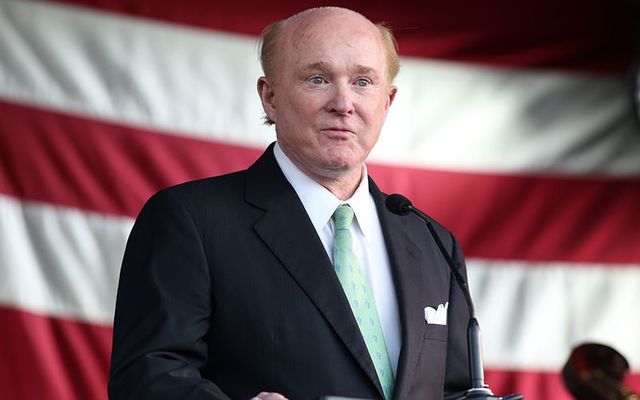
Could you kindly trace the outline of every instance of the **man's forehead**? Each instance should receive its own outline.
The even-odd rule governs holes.
[[[307,26],[315,21],[328,20],[335,20],[346,19],[351,20],[351,23],[359,23],[368,24],[372,26],[376,26],[373,23],[361,14],[349,9],[337,7],[321,7],[319,8],[309,9],[292,16],[287,19],[285,24],[292,27],[298,25]]]
[[[285,20],[280,32],[275,55],[280,71],[286,70],[298,73],[303,69],[327,69],[341,67],[356,70],[360,73],[371,73],[374,69],[380,77],[386,76],[386,70],[388,61],[385,48],[384,38],[379,28],[365,17],[358,13],[347,9],[329,7],[325,8],[308,10]],[[273,76],[280,75],[276,69]]]
[[[302,52],[307,55],[316,51],[320,52],[325,51],[329,56],[337,46],[346,46],[354,49],[354,53],[363,52],[375,53],[383,50],[382,38],[378,28],[359,14],[327,14],[316,16],[312,15],[295,21],[295,26],[286,26],[281,49],[290,52],[289,57]]]
[[[322,39],[331,36],[333,30],[327,29],[330,25],[334,30],[347,31],[353,33],[357,32],[364,37],[366,35],[372,38],[378,39],[380,35],[376,26],[370,21],[363,16],[351,10],[330,8],[306,14],[300,14],[293,17],[288,20],[283,28],[284,33],[288,40],[289,44],[298,47],[314,39]]]
[[[302,72],[309,72],[309,73],[318,71],[323,72],[333,72],[338,66],[326,61],[318,61],[316,62],[302,63],[301,68]],[[355,64],[351,65],[347,65],[347,68],[350,73],[363,74],[369,75],[373,74],[377,74],[381,71],[378,71],[372,66],[361,64]]]

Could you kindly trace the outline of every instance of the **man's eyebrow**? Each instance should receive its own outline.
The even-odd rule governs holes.
[[[373,68],[361,65],[356,65],[355,67],[351,69],[351,72],[357,74],[368,75],[372,75],[376,76],[378,75],[377,71]]]
[[[306,65],[301,69],[305,72],[308,72],[322,70],[328,70],[331,68],[330,67],[327,63],[323,62],[317,62]]]

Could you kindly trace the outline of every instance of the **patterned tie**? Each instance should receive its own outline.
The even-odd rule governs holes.
[[[349,302],[370,355],[372,359],[386,399],[390,400],[393,394],[394,378],[389,357],[372,292],[370,291],[359,261],[353,251],[351,234],[349,230],[353,220],[354,213],[350,206],[345,204],[338,207],[332,216],[335,226],[333,249],[333,256],[334,268]]]

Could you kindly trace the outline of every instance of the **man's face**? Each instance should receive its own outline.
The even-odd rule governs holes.
[[[362,164],[377,141],[388,110],[393,100],[396,88],[391,86],[387,74],[387,63],[380,33],[375,26],[356,14],[331,12],[307,17],[302,21],[295,21],[294,27],[286,27],[277,61],[278,73],[275,82],[263,82],[260,90],[266,114],[275,122],[278,142],[286,154],[302,170],[313,177],[335,179],[350,173],[354,176],[361,173]]]

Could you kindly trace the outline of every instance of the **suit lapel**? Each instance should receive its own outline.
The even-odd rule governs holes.
[[[385,240],[393,274],[400,315],[402,338],[402,345],[397,368],[394,399],[405,399],[411,384],[417,361],[419,357],[425,326],[423,315],[423,306],[421,300],[425,291],[422,283],[426,281],[423,276],[424,268],[420,263],[422,251],[414,243],[410,236],[409,218],[395,215],[389,212],[384,205],[384,196],[370,179],[370,187],[377,209]]]
[[[246,201],[266,211],[253,228],[280,261],[333,328],[338,336],[344,343],[381,394],[382,392],[376,372],[339,281],[334,271],[330,260],[301,202],[277,165],[270,146],[260,159],[248,170],[246,188]]]

